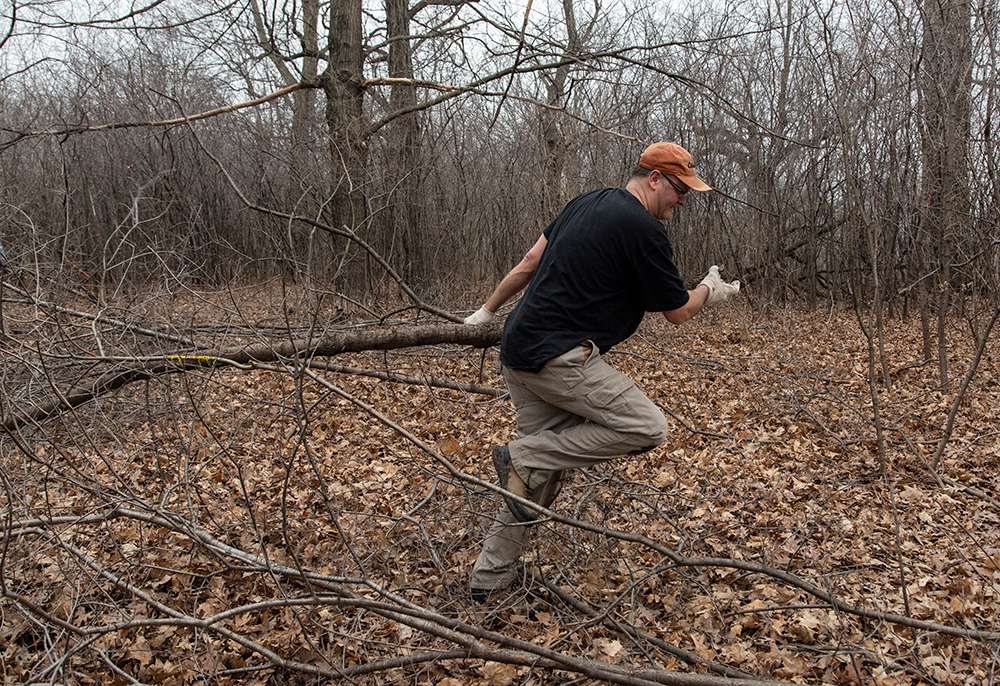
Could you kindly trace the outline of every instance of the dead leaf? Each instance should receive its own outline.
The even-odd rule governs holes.
[[[513,682],[517,677],[517,669],[515,666],[503,663],[490,661],[478,669],[480,673],[486,680],[489,686],[507,686]]]

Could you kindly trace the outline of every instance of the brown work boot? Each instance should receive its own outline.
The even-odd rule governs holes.
[[[500,486],[504,489],[522,498],[528,499],[529,495],[527,486],[517,473],[513,467],[509,450],[507,446],[494,446],[492,450],[492,460],[499,478]],[[530,522],[538,519],[520,503],[509,498],[505,498],[510,511],[519,522]]]
[[[493,589],[470,587],[470,598],[474,603],[483,604],[490,600],[494,603],[502,598],[506,598],[511,592],[514,584],[512,582]]]

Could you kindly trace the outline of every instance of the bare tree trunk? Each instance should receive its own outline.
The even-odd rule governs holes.
[[[317,95],[315,88],[303,88],[295,93],[295,97],[292,124],[292,161],[303,163],[307,181],[312,185],[320,181],[313,176],[319,171],[315,168],[316,154],[318,150],[316,143],[319,131],[316,103]],[[319,56],[318,35],[319,5],[318,0],[302,0],[302,32],[301,41],[303,56],[301,82],[307,85],[317,85]]]
[[[362,7],[361,0],[343,0],[330,4],[329,64],[321,79],[326,97],[326,122],[329,134],[333,184],[331,208],[333,226],[346,226],[355,231],[365,219],[365,202],[366,134],[362,119],[362,106],[363,102]]]
[[[968,192],[969,167],[968,148],[970,135],[971,75],[970,4],[965,0],[925,0],[923,7],[924,36],[923,41],[923,70],[921,81],[924,121],[923,144],[924,172],[924,195],[927,205],[924,217],[926,234],[933,236],[936,253],[939,292],[937,318],[939,369],[941,384],[948,382],[947,332],[946,328],[952,285],[952,263],[956,241],[967,235],[969,203]]]
[[[410,112],[394,120],[389,131],[391,166],[389,172],[394,178],[390,212],[393,229],[390,234],[400,233],[404,262],[400,268],[410,282],[420,289],[430,273],[433,256],[428,240],[433,240],[422,223],[422,206],[420,189],[421,147],[421,134],[416,112]],[[385,0],[388,40],[388,76],[412,81],[414,74],[410,36],[410,12],[408,0]],[[417,102],[415,86],[407,83],[395,83],[390,90],[390,110],[397,112],[414,108]]]
[[[301,4],[301,25],[298,30],[303,58],[300,74],[295,73],[272,40],[274,28],[268,25],[268,20],[258,0],[251,0],[250,9],[253,17],[257,43],[269,58],[284,83],[289,86],[299,83],[312,86],[295,91],[293,98],[290,138],[285,157],[288,177],[285,191],[289,207],[294,207],[296,214],[318,218],[326,195],[323,172],[319,163],[321,156],[321,130],[317,107],[317,97],[319,50],[318,39],[319,0],[303,0]],[[286,261],[294,279],[308,279],[310,271],[309,258],[309,238],[295,232],[289,224],[285,238],[289,251]]]
[[[547,104],[554,109],[541,110],[543,150],[546,155],[542,179],[543,191],[543,216],[554,216],[565,202],[563,178],[568,150],[568,141],[559,124],[560,114],[558,110],[566,105],[568,96],[567,85],[570,69],[569,64],[563,64],[557,68],[552,76],[544,76],[547,93]],[[576,17],[572,0],[563,0],[563,9],[567,35],[567,41],[563,56],[574,57],[580,51],[580,40],[576,22]]]

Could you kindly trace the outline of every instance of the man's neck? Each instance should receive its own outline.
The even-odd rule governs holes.
[[[639,200],[639,201],[647,211],[650,211],[649,199],[647,195],[648,191],[648,185],[644,183],[644,179],[637,177],[631,177],[625,188],[626,190]]]

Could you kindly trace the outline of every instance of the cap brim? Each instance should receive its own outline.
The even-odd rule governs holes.
[[[695,175],[689,176],[676,175],[680,180],[684,182],[687,187],[691,190],[700,191],[709,191],[713,189],[701,179]]]

